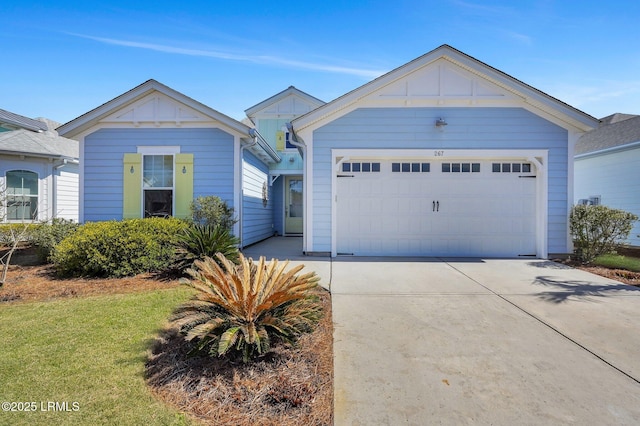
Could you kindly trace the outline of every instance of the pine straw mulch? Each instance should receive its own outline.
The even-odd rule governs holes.
[[[151,355],[146,367],[147,380],[153,391],[160,399],[206,424],[247,426],[252,425],[296,426],[301,425],[333,425],[333,357],[331,303],[329,293],[322,289],[321,295],[324,311],[324,315],[315,332],[301,337],[295,348],[279,344],[265,357],[252,363],[233,362],[226,358],[210,358],[203,356],[188,356],[184,339],[173,329],[168,329],[158,338],[151,351]]]
[[[315,332],[302,337],[295,348],[278,345],[263,359],[251,364],[234,363],[224,359],[211,359],[197,356],[188,357],[185,342],[175,330],[167,329],[157,338],[150,351],[145,373],[149,387],[156,396],[200,423],[220,425],[333,425],[333,334],[330,293],[320,290],[324,314]],[[0,305],[86,296],[129,293],[171,288],[179,285],[178,280],[149,274],[119,279],[57,279],[50,265],[40,265],[32,249],[23,249],[14,254],[5,284],[0,289]]]

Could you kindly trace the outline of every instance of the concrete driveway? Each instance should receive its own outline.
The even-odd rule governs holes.
[[[546,261],[531,260],[431,259],[354,258],[333,260],[331,279],[334,323],[335,385],[335,425],[415,425],[438,424],[547,425],[551,424],[640,425],[640,288],[625,286],[597,276]]]
[[[292,264],[302,263],[322,276],[322,284],[332,291],[334,327],[335,425],[419,425],[442,424],[542,425],[563,424],[598,425],[640,425],[640,287],[632,287],[544,260],[349,258],[334,259],[301,256],[301,239],[274,238],[245,250],[246,255],[294,259]]]

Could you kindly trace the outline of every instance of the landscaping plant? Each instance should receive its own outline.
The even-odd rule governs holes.
[[[177,236],[187,226],[186,222],[172,218],[147,218],[129,220],[86,223],[58,244],[54,249],[51,259],[59,276],[69,276],[120,277],[134,275],[145,272],[161,272],[174,262],[175,248]]]
[[[231,230],[233,226],[237,221],[234,217],[234,209],[217,196],[199,196],[191,202],[190,207],[193,222],[198,224],[211,226],[215,227],[220,226],[223,228]]]
[[[51,223],[42,223],[35,227],[31,233],[31,241],[33,245],[35,245],[38,257],[40,261],[45,262],[49,261],[54,248],[58,244],[65,238],[69,236],[78,229],[80,225],[74,221],[61,218],[54,218]]]
[[[316,292],[319,278],[314,272],[297,275],[304,266],[300,265],[287,271],[288,261],[281,264],[273,258],[268,264],[262,256],[257,263],[239,253],[239,264],[235,263],[218,253],[216,262],[210,258],[195,261],[195,268],[187,271],[193,279],[182,281],[198,291],[193,299],[177,308],[171,318],[172,323],[185,335],[186,340],[194,343],[193,352],[206,352],[209,356],[242,356],[242,361],[247,362],[267,352],[275,338],[293,344],[301,334],[312,331],[322,314],[318,296]]]
[[[196,260],[204,260],[206,256],[213,258],[218,253],[222,253],[224,257],[233,262],[238,262],[238,249],[239,239],[231,234],[230,230],[220,225],[214,226],[199,224],[197,223],[184,229],[177,238],[176,259],[175,269],[182,271],[191,268]]]
[[[633,227],[633,223],[638,220],[638,216],[632,213],[599,205],[577,205],[572,208],[570,215],[570,233],[573,238],[576,254],[580,260],[586,263],[590,263],[597,257],[601,255],[615,252],[616,245],[627,239]]]

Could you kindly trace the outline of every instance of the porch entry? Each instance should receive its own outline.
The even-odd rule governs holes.
[[[286,176],[285,181],[285,234],[290,235],[303,233],[303,176]]]

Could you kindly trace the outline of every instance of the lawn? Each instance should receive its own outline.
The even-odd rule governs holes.
[[[619,269],[623,269],[635,272],[640,272],[640,258],[622,255],[614,254],[609,254],[603,255],[595,259],[594,264],[596,265],[603,266],[609,268]]]
[[[186,416],[170,408],[152,396],[144,380],[144,366],[151,343],[175,306],[189,297],[191,290],[183,287],[137,293],[60,299],[47,302],[20,303],[3,305],[0,310],[0,340],[2,347],[0,354],[0,400],[21,403],[35,402],[36,412],[0,412],[0,425],[138,424],[143,425],[183,425],[192,424]]]

